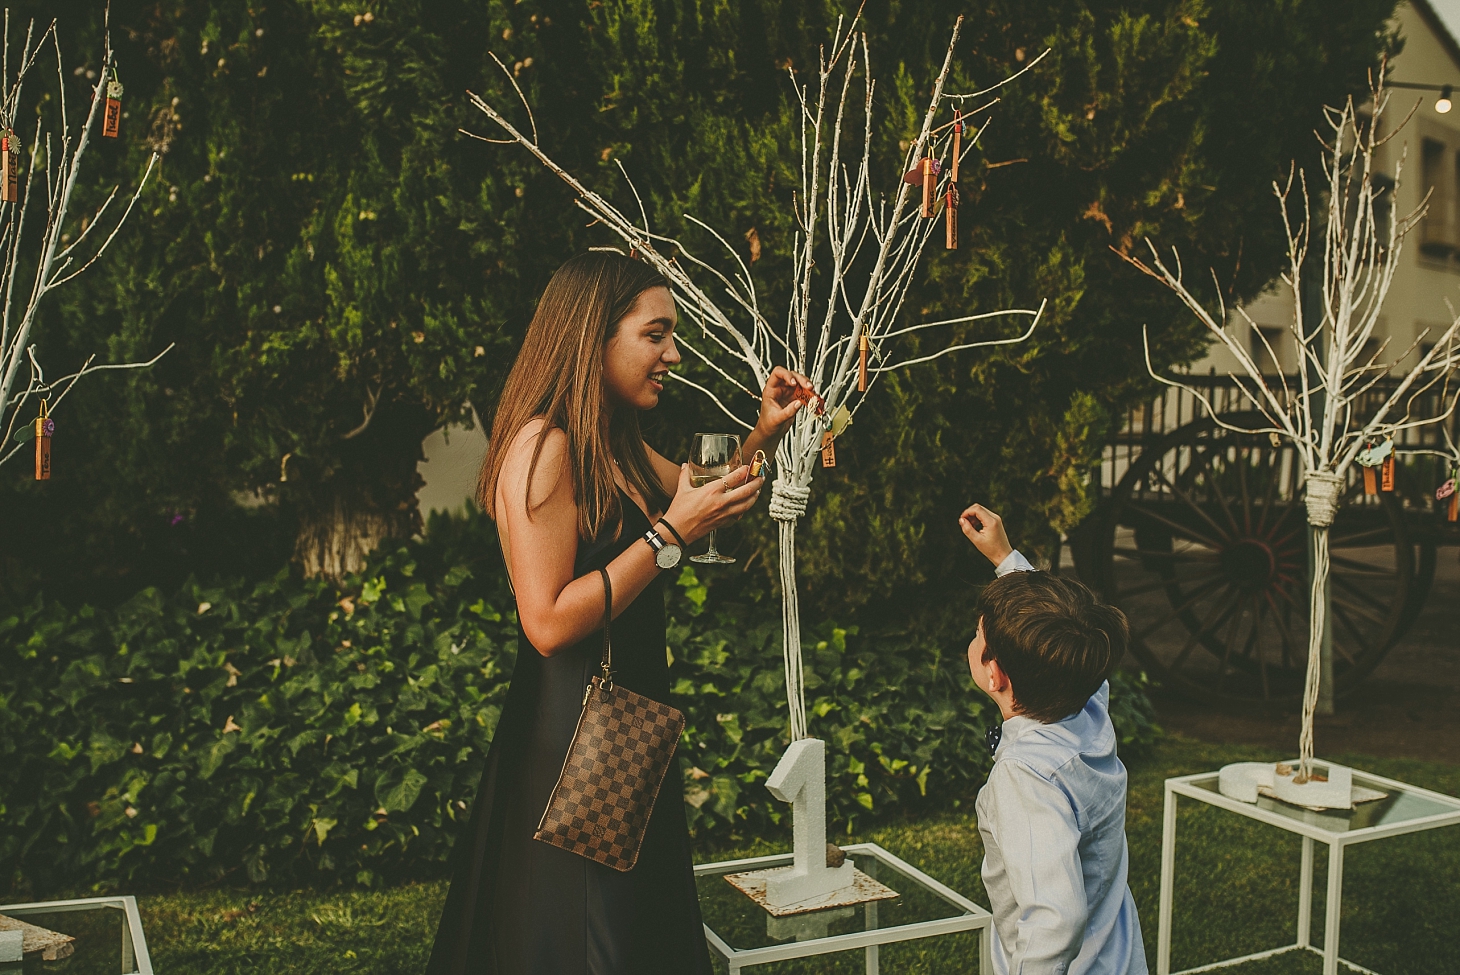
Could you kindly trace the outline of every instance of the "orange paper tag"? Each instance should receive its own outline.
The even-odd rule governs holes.
[[[35,421],[37,428],[35,459],[35,480],[48,480],[51,476],[51,437],[40,432],[43,420]]]
[[[836,465],[836,459],[834,443],[834,438],[829,430],[823,436],[821,451],[822,466],[825,468],[834,468]]]
[[[1384,461],[1381,468],[1381,490],[1384,492],[1393,492],[1395,489],[1395,464],[1394,455],[1391,453]]]
[[[10,152],[8,147],[0,151],[0,165],[3,165],[3,175],[0,175],[0,201],[14,203],[19,201],[19,158],[18,153]]]

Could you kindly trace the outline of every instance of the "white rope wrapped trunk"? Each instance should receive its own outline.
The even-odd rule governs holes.
[[[795,571],[795,536],[796,522],[805,512],[810,493],[809,485],[799,485],[781,476],[772,485],[770,515],[778,524],[779,573],[782,590],[783,628],[783,657],[791,741],[808,737],[804,682],[804,670],[799,625],[799,602]]]
[[[1344,478],[1330,472],[1312,471],[1306,475],[1305,501],[1309,525],[1313,528],[1312,575],[1310,590],[1310,620],[1308,653],[1300,735],[1300,768],[1297,779],[1305,782],[1309,778],[1314,754],[1314,720],[1318,703],[1322,669],[1321,663],[1323,639],[1327,626],[1327,588],[1330,569],[1329,550],[1329,529],[1335,519]]]

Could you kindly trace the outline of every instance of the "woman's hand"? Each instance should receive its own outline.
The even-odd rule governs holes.
[[[682,465],[676,494],[664,518],[690,543],[708,535],[712,531],[732,524],[754,505],[764,483],[764,477],[749,478],[749,466],[741,466],[722,478],[697,488],[691,486],[689,465]]]
[[[778,365],[773,370],[764,388],[756,431],[766,441],[778,443],[799,410],[806,404],[796,397],[797,388],[802,388],[814,392],[814,386],[808,378]]]

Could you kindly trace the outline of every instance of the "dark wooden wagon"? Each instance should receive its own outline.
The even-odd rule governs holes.
[[[1129,414],[1119,434],[1106,446],[1099,473],[1101,503],[1070,537],[1078,574],[1128,614],[1132,629],[1131,651],[1162,685],[1199,699],[1237,704],[1289,704],[1300,699],[1305,669],[1309,613],[1309,541],[1302,487],[1302,465],[1292,444],[1248,431],[1265,426],[1230,380],[1213,376],[1197,380],[1222,422],[1211,416],[1198,398],[1173,389]],[[1439,457],[1402,457],[1396,492],[1365,496],[1360,471],[1352,471],[1330,539],[1332,636],[1336,695],[1350,691],[1375,668],[1418,616],[1431,587],[1440,545],[1460,545],[1460,533],[1433,498],[1446,464]],[[1442,447],[1442,430],[1411,431],[1401,447]]]

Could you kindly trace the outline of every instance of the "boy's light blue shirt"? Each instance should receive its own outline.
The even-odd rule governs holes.
[[[990,777],[976,799],[977,818],[986,853],[982,873],[994,917],[992,960],[996,975],[1148,975],[1139,919],[1127,881],[1128,851],[1124,827],[1127,773],[1116,754],[1116,736],[1108,714],[1109,686],[1105,682],[1080,712],[1051,725],[1017,715],[1005,721]],[[999,575],[1033,568],[1015,551],[996,568]]]

